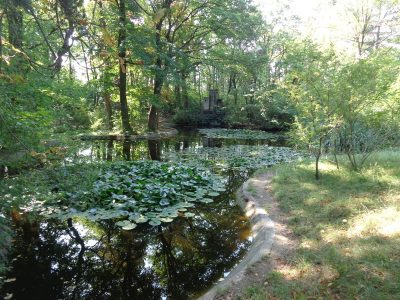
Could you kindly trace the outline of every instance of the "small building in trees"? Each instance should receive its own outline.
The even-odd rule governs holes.
[[[222,99],[219,99],[218,94],[218,90],[214,89],[210,89],[208,97],[203,99],[202,104],[202,109],[203,111],[200,123],[199,124],[200,126],[211,127],[219,127],[224,125],[225,111],[223,108],[223,103]]]
[[[215,111],[215,108],[218,107],[222,107],[223,103],[222,99],[219,99],[218,96],[218,90],[216,89],[211,89],[210,88],[208,97],[204,98],[202,103],[202,107],[204,112],[211,112]]]

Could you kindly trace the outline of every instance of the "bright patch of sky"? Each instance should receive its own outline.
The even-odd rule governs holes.
[[[253,2],[259,6],[267,22],[271,19],[273,15],[279,14],[287,20],[291,20],[294,16],[298,17],[298,21],[291,21],[292,24],[303,37],[309,37],[318,42],[325,45],[333,44],[337,47],[343,50],[349,50],[349,41],[351,33],[351,28],[349,28],[349,20],[348,9],[355,0],[287,0],[283,1],[277,0],[253,0]]]

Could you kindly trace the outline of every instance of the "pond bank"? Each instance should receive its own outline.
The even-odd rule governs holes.
[[[13,183],[7,183],[9,179],[4,180],[4,194],[10,199],[22,199],[18,188],[8,188],[17,186],[28,187],[26,194],[32,191],[48,195],[49,190],[54,191],[50,197],[56,197],[55,193],[66,191],[85,190],[91,187],[93,182],[98,176],[99,167],[105,162],[116,162],[128,160],[159,160],[172,163],[194,164],[206,167],[213,167],[215,172],[225,177],[227,194],[217,201],[214,209],[210,209],[212,205],[206,207],[206,218],[195,218],[193,223],[184,219],[169,226],[174,231],[164,230],[166,239],[160,240],[143,235],[134,239],[142,250],[144,245],[157,245],[150,248],[167,249],[158,245],[168,245],[172,242],[171,246],[189,250],[187,255],[180,256],[184,261],[173,264],[182,269],[175,273],[182,278],[174,278],[174,282],[179,282],[182,287],[167,288],[149,282],[144,285],[154,287],[164,295],[176,295],[170,299],[180,296],[169,292],[184,291],[188,297],[199,295],[210,288],[219,278],[223,278],[240,260],[252,243],[249,237],[250,230],[248,221],[235,201],[235,193],[249,175],[249,170],[295,159],[300,155],[288,148],[268,146],[268,141],[253,138],[249,140],[218,138],[213,139],[204,137],[195,132],[181,132],[176,138],[159,140],[109,141],[93,141],[81,142],[75,139],[73,146],[66,156],[64,164],[51,166],[13,179]],[[15,251],[10,259],[16,267],[4,278],[17,278],[16,273],[25,274],[27,269],[34,269],[35,260],[26,265],[19,264],[14,258],[20,259],[18,254],[26,248],[23,244],[16,244]],[[55,222],[39,231],[43,244],[53,244],[52,240],[65,233]],[[10,293],[25,290],[42,292],[46,289],[37,289],[27,281],[17,280],[17,284],[7,282],[3,292]],[[92,241],[99,237],[87,229],[86,224],[77,223],[77,230],[81,230],[80,235],[89,244],[85,249],[92,247]],[[87,284],[94,286],[101,284],[105,278],[101,276],[85,276],[78,287],[80,288]],[[89,226],[97,228],[111,237],[119,236],[112,226],[99,222]],[[118,245],[122,256],[129,247],[130,239],[122,238],[114,241],[121,241],[124,245]],[[68,258],[68,263],[60,266],[60,277],[65,278],[62,271],[76,263]],[[56,257],[46,250],[34,255],[45,260],[49,257]],[[190,229],[190,236],[181,233],[188,230],[187,225],[199,229],[199,234]],[[69,252],[65,249],[57,261],[67,258]],[[235,209],[229,215],[223,202]],[[96,248],[106,249],[100,251],[108,251],[107,245],[97,244]],[[111,274],[107,269],[107,274],[117,280],[120,274]],[[207,277],[191,270],[205,270]],[[110,291],[116,295],[115,284],[110,285]],[[182,247],[188,244],[198,246],[198,251],[192,247]],[[209,228],[210,221],[215,224],[215,228]],[[208,230],[204,232],[204,224],[208,224]],[[237,221],[244,226],[233,226]],[[182,241],[181,236],[187,237],[188,241]],[[196,261],[201,262],[202,266],[198,268]],[[139,258],[134,257],[134,267]],[[216,266],[215,261],[225,263]],[[98,290],[93,287],[93,294]],[[208,247],[203,241],[209,242]],[[248,277],[248,271],[243,276]],[[137,268],[144,265],[139,263]],[[225,255],[222,262],[221,255]],[[190,270],[184,266],[191,266]],[[159,276],[153,278],[158,281]],[[156,253],[158,258],[160,253]],[[85,261],[89,261],[89,256]]]
[[[321,161],[321,179],[317,182],[314,177],[314,162],[307,160],[293,164],[280,165],[273,179],[272,191],[284,214],[288,214],[287,220],[273,217],[273,209],[268,209],[271,218],[275,223],[276,232],[278,225],[277,219],[286,224],[293,232],[293,236],[287,235],[289,241],[299,241],[291,247],[293,251],[279,260],[275,260],[275,265],[263,281],[252,282],[244,287],[239,299],[350,299],[400,299],[399,273],[400,265],[399,257],[400,245],[400,152],[396,149],[374,153],[361,171],[355,172],[349,167],[345,156],[338,156],[340,168],[326,160]],[[278,238],[273,246],[270,257],[274,256]],[[234,299],[229,294],[220,299]]]
[[[242,208],[250,221],[252,230],[253,238],[252,245],[243,259],[230,273],[225,279],[221,281],[198,300],[221,299],[233,299],[242,294],[243,290],[254,284],[260,284],[264,283],[266,277],[276,264],[294,248],[296,244],[292,238],[292,234],[288,230],[285,224],[286,219],[279,210],[277,202],[273,198],[269,188],[274,174],[270,171],[264,171],[247,180],[238,192],[237,197],[238,203]]]

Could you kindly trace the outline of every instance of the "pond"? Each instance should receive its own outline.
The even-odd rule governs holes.
[[[206,167],[224,178],[226,190],[211,203],[197,205],[191,210],[193,217],[187,218],[180,214],[174,221],[155,226],[140,224],[133,230],[121,230],[112,219],[95,221],[82,217],[61,221],[34,218],[16,213],[13,217],[15,232],[11,254],[10,270],[6,275],[0,295],[12,299],[191,299],[201,295],[217,281],[224,278],[245,253],[251,242],[249,224],[236,204],[234,193],[254,169],[264,165],[272,165],[278,162],[296,158],[298,154],[287,148],[271,147],[265,145],[282,145],[283,141],[279,138],[250,140],[228,137],[209,138],[196,132],[183,132],[174,138],[159,141],[103,141],[83,142],[74,153],[65,159],[65,165],[81,163],[89,164],[102,161],[141,160],[147,159],[199,165]]]

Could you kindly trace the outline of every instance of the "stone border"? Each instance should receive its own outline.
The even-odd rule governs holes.
[[[266,211],[262,206],[259,200],[250,193],[249,189],[249,185],[252,180],[252,178],[244,183],[237,194],[237,201],[250,221],[253,239],[252,244],[242,260],[236,266],[225,279],[219,282],[206,293],[198,299],[201,300],[210,300],[214,298],[239,282],[246,276],[246,270],[251,266],[260,261],[265,257],[269,255],[275,238],[275,229],[274,222],[269,217]]]

